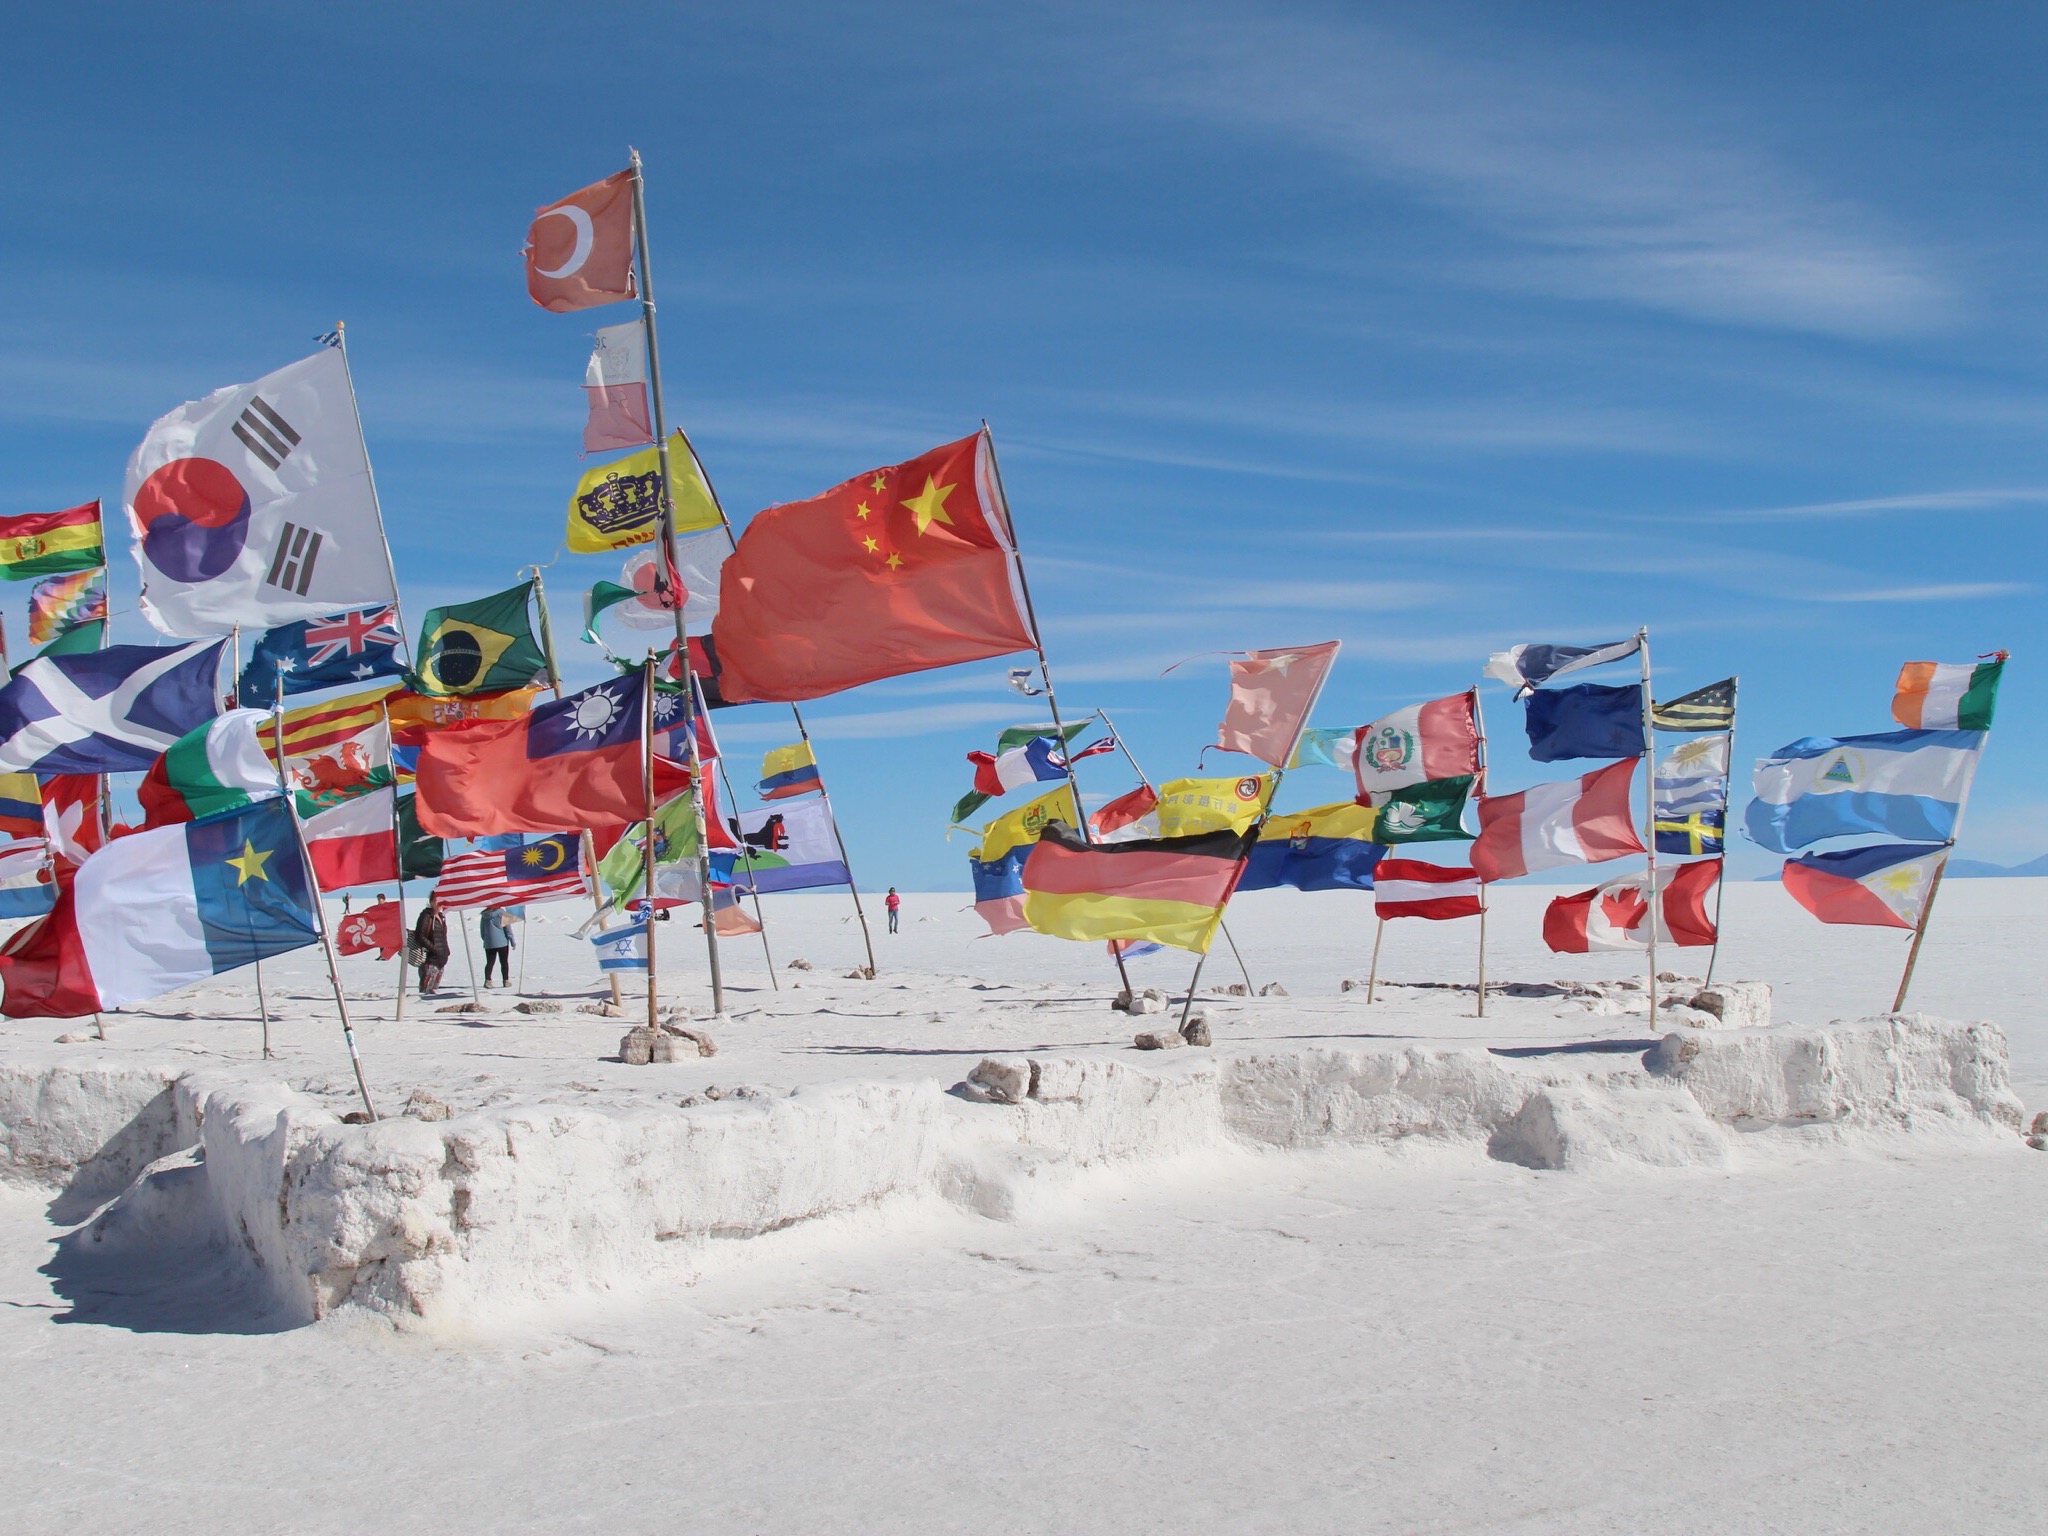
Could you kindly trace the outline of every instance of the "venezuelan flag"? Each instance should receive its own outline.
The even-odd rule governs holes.
[[[1387,849],[1373,841],[1378,809],[1347,801],[1269,818],[1251,852],[1239,889],[1256,890],[1286,886],[1303,890],[1372,889],[1376,866]]]
[[[771,750],[764,755],[760,779],[756,787],[758,796],[765,801],[788,798],[822,789],[821,781],[812,747],[807,741]]]
[[[1073,825],[1055,822],[1044,830],[1023,869],[1024,917],[1032,929],[1051,936],[1083,941],[1144,940],[1205,954],[1212,942],[1250,842],[1249,834],[1221,831],[1191,836],[1091,845]]]

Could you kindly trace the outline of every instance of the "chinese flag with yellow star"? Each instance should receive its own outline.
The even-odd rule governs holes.
[[[978,433],[900,464],[868,472],[809,500],[775,506],[755,515],[723,569],[720,604],[712,630],[722,670],[719,687],[726,702],[807,700],[887,677],[1009,654],[1035,645],[1013,585],[1012,544],[994,478],[986,433]]]

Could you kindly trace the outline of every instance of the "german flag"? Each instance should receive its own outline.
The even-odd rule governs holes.
[[[1187,836],[1090,845],[1078,830],[1062,821],[1046,826],[1023,869],[1025,920],[1034,931],[1079,941],[1144,940],[1206,954],[1220,924],[1223,910],[1238,880],[1256,833],[1223,831]]]
[[[100,502],[95,501],[62,512],[0,517],[0,577],[9,580],[35,579],[93,569],[105,564]]]

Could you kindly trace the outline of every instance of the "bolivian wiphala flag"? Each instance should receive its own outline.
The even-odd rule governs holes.
[[[1146,940],[1205,954],[1209,948],[1256,834],[1230,831],[1092,845],[1073,826],[1057,821],[1043,830],[1023,869],[1024,916],[1031,929],[1051,936],[1083,941]]]

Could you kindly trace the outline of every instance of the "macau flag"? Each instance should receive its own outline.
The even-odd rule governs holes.
[[[656,447],[648,447],[585,472],[568,504],[567,543],[571,552],[593,553],[656,541],[659,522],[659,455]],[[717,528],[723,520],[691,446],[680,429],[672,435],[669,453],[669,487],[677,534]]]
[[[533,583],[528,583],[467,603],[429,610],[423,623],[413,687],[420,694],[451,696],[498,692],[529,687],[545,670],[546,658],[532,631],[529,614]]]

